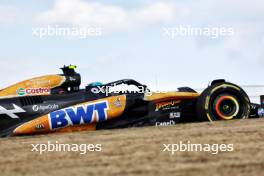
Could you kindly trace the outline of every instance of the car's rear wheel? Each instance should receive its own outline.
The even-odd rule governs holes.
[[[212,121],[221,120],[242,119],[247,118],[250,114],[250,102],[248,97],[244,90],[238,86],[234,84],[226,82],[219,82],[221,83],[216,83],[210,86],[202,92],[198,99],[197,104],[197,117],[199,121]]]

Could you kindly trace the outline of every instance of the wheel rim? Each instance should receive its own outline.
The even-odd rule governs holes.
[[[236,98],[235,98],[231,96],[220,96],[220,97],[216,99],[214,108],[216,113],[221,119],[228,120],[232,119],[236,116],[238,115],[239,111],[239,104]]]

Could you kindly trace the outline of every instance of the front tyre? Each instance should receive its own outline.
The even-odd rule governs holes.
[[[197,103],[197,115],[198,121],[210,121],[223,120],[240,119],[244,119],[249,117],[250,113],[250,102],[248,97],[244,90],[238,86],[234,84],[226,82],[219,82],[221,83],[216,83],[212,85],[205,89],[199,97]]]

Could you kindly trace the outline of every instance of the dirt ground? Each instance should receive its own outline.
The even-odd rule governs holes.
[[[160,175],[243,175],[259,175],[263,174],[264,164],[264,119],[252,119],[248,120],[240,120],[224,122],[183,124],[167,127],[152,127],[132,129],[109,130],[92,132],[70,133],[35,136],[4,138],[0,140],[0,176],[13,176],[17,175],[38,176],[65,175],[77,176],[100,175],[98,176],[110,175],[149,175],[153,176]],[[46,141],[63,143],[90,144],[102,144],[102,152],[89,152],[85,155],[81,155],[77,152],[46,152],[41,155],[37,152],[32,152],[33,147],[30,144],[47,143]],[[163,144],[178,144],[180,141],[201,144],[233,144],[234,151],[230,152],[221,152],[215,155],[208,152],[177,152],[173,155],[164,149]]]

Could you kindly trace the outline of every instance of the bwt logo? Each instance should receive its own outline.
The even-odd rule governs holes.
[[[96,102],[98,103],[80,105],[75,107],[71,107],[55,111],[49,114],[49,118],[50,124],[52,129],[62,128],[67,126],[74,125],[85,124],[93,122],[99,122],[107,120],[107,115],[106,110],[108,110],[108,104],[107,100],[102,102]]]

